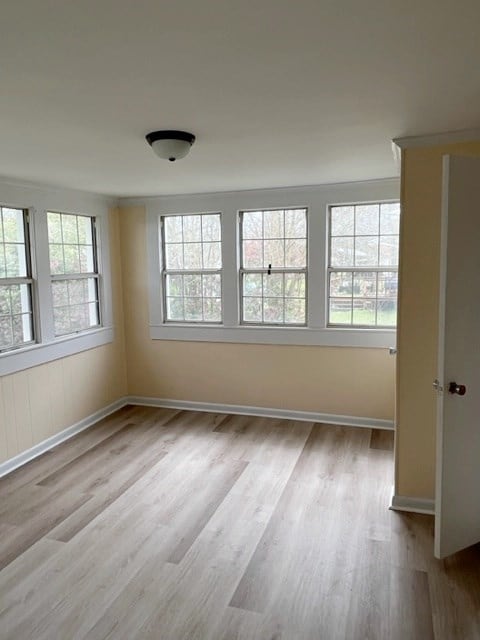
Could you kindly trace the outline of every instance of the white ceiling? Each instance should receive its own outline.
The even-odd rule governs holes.
[[[167,0],[3,0],[0,11],[0,175],[122,196],[185,193],[335,182],[388,177],[398,174],[389,142],[394,137],[480,126],[480,2],[472,0]],[[176,164],[158,160],[143,138],[148,131],[164,128],[179,128],[194,132],[198,138],[189,156]]]

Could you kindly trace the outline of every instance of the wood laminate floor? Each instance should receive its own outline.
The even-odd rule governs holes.
[[[480,640],[480,549],[479,545],[442,561],[433,559],[433,517],[388,511],[393,469],[393,433],[302,422],[135,407],[128,407],[0,480],[0,639],[5,640],[137,640]]]

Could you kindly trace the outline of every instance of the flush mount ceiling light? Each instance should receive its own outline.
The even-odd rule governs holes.
[[[172,162],[178,159],[185,157],[188,153],[195,139],[194,135],[184,131],[170,130],[154,131],[146,135],[146,139],[156,154],[161,158],[166,159]]]

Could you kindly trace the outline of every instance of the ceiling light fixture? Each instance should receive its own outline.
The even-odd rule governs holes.
[[[195,136],[193,134],[183,131],[171,130],[153,131],[146,135],[146,139],[156,154],[163,159],[167,159],[172,162],[178,159],[185,157],[188,153],[195,140]]]

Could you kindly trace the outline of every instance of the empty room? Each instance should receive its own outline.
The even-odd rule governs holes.
[[[479,207],[480,197],[480,5],[472,0],[406,2],[302,0],[219,1],[4,0],[0,14],[0,640],[480,640],[480,398],[473,381],[480,368],[480,297]]]

